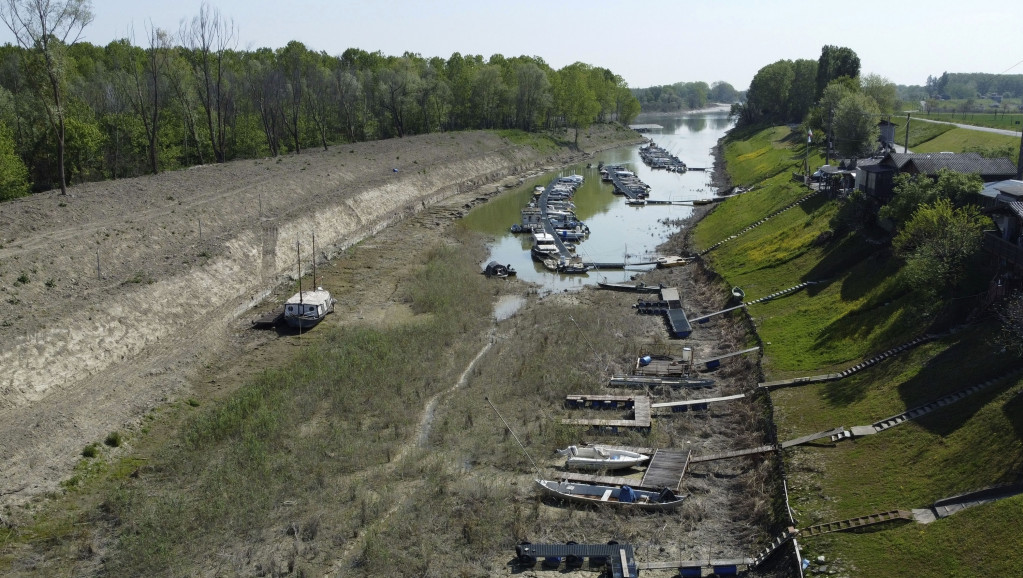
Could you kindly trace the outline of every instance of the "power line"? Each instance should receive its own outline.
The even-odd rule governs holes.
[[[1023,63],[1023,60],[1021,60],[1001,73],[1002,74],[1004,74],[1009,71]]]

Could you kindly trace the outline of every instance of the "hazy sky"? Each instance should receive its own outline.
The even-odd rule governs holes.
[[[924,84],[928,76],[948,72],[1023,73],[1023,3],[1019,0],[909,0],[830,2],[791,0],[612,0],[446,0],[441,2],[406,0],[210,0],[209,4],[235,23],[239,49],[276,48],[297,39],[310,49],[336,55],[351,47],[393,55],[409,52],[448,58],[452,53],[515,56],[539,56],[556,69],[578,61],[606,68],[623,77],[632,88],[688,81],[727,81],[738,89],[746,89],[757,70],[780,59],[817,59],[824,44],[850,47],[860,56],[862,73],[877,73],[898,84]],[[190,20],[199,12],[200,0],[93,0],[95,19],[86,29],[84,39],[99,46],[127,35],[134,26],[137,44],[144,44],[146,26],[151,25],[177,33],[183,20]],[[0,43],[13,40],[8,29],[1,27]]]

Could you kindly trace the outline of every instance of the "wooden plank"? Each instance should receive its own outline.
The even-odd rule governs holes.
[[[626,401],[624,402],[633,401],[638,397],[635,395],[610,395],[602,394],[588,395],[583,394],[579,395],[567,395],[565,400],[572,401]]]
[[[673,402],[653,403],[649,406],[652,408],[664,408],[686,406],[696,405],[706,403],[712,403],[732,400],[744,398],[746,394],[735,394],[737,395],[713,398],[708,398]]]
[[[734,559],[709,559],[711,560],[669,561],[645,562],[637,564],[637,568],[641,570],[660,570],[684,568],[700,568],[711,570],[715,567],[726,566],[749,566],[753,564],[753,558],[736,558]]]
[[[625,549],[619,548],[619,556],[621,564],[623,576],[631,576],[631,572],[628,565],[628,557]]]
[[[613,488],[608,488],[603,494],[600,499],[600,501],[608,501],[610,497],[613,492]]]
[[[744,456],[770,452],[779,448],[775,445],[767,445],[754,448],[698,456],[691,458],[691,463],[697,463],[727,459]]]
[[[781,443],[782,449],[810,442],[819,439],[835,435],[844,431],[844,425],[828,431],[814,433]]]
[[[689,450],[680,450],[658,449],[651,459],[641,482],[644,486],[655,487],[667,487],[678,491],[691,455]]]
[[[635,478],[615,476],[609,476],[571,472],[558,472],[558,479],[563,481],[602,485],[622,486],[627,485],[635,489],[640,489],[652,491],[659,491],[664,486],[643,486],[642,480]]]

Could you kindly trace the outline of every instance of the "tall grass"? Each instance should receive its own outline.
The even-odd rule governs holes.
[[[182,430],[180,447],[153,465],[156,475],[140,484],[127,484],[108,499],[107,508],[120,524],[118,546],[109,557],[108,568],[114,575],[187,574],[217,559],[217,550],[230,544],[278,540],[288,535],[306,536],[311,545],[317,543],[311,535],[326,531],[340,540],[357,533],[388,510],[389,485],[374,468],[387,464],[411,435],[426,399],[453,383],[477,341],[471,337],[487,326],[493,291],[461,253],[451,247],[432,251],[419,274],[408,285],[406,296],[418,315],[417,322],[386,329],[352,326],[341,329],[318,328],[327,333],[285,368],[266,371],[224,402],[203,410]],[[237,560],[228,565],[233,573],[257,565],[310,563],[317,556],[301,548],[289,562]]]

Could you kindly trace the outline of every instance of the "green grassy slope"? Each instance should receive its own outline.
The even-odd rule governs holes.
[[[829,235],[840,201],[815,197],[709,252],[705,258],[727,284],[744,287],[748,301],[805,281],[822,281],[809,289],[747,308],[764,343],[763,369],[768,380],[840,370],[931,330],[932,319],[915,306],[913,292],[896,279],[902,264],[883,243],[868,242],[859,234]],[[859,516],[882,510],[924,508],[941,498],[999,483],[1016,481],[1023,467],[1023,394],[1023,379],[1004,379],[979,393],[877,435],[826,446],[793,448],[784,452],[790,495],[799,526]],[[952,333],[838,381],[772,391],[779,440],[842,426],[866,425],[1020,367],[1020,360],[997,344],[998,324],[983,315]],[[1023,498],[1019,497],[965,511],[927,526],[910,522],[858,533],[837,533],[802,540],[805,553],[837,560],[845,575],[887,575],[908,572],[915,576],[1016,575],[1023,566],[1019,526],[1023,519]],[[807,192],[788,176],[801,165],[799,144],[787,154],[773,147],[756,158],[749,153],[789,142],[783,127],[744,135],[750,142],[728,142],[724,151],[730,174],[763,176],[752,192],[727,201],[700,223],[692,236],[698,247],[709,247]],[[769,152],[779,165],[770,169],[757,160]]]

